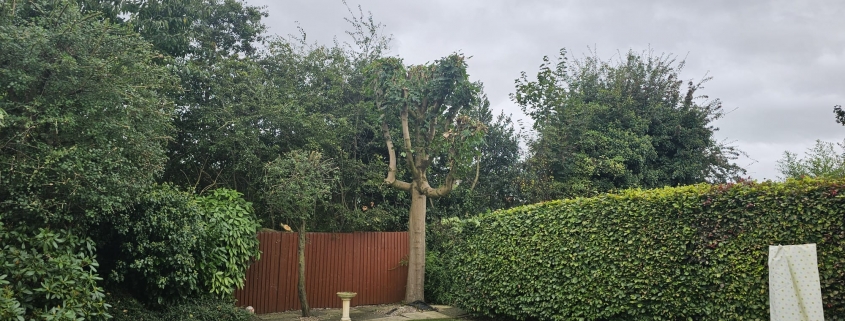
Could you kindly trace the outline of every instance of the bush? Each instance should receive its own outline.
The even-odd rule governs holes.
[[[234,301],[215,298],[203,298],[199,299],[192,299],[168,308],[162,313],[159,320],[164,321],[179,321],[187,319],[203,321],[243,321],[250,320],[252,315],[242,309],[235,307]]]
[[[209,196],[197,197],[193,194],[180,191],[169,185],[158,185],[140,197],[141,201],[134,205],[130,210],[119,213],[111,218],[104,237],[100,244],[104,245],[102,253],[110,258],[110,280],[134,290],[136,297],[158,303],[212,293],[222,298],[233,293],[235,287],[242,287],[252,257],[258,256],[258,241],[256,233],[259,226],[253,213],[251,204],[245,201],[238,192],[226,189],[214,190]]]
[[[141,196],[141,200],[129,210],[114,215],[110,220],[111,226],[106,229],[111,233],[105,239],[99,242],[103,248],[101,252],[112,260],[110,280],[134,290],[137,297],[160,303],[169,300],[176,300],[196,295],[200,292],[197,264],[193,253],[204,240],[200,212],[192,194],[179,191],[169,185],[158,185]]]
[[[95,273],[98,265],[94,255],[94,243],[89,239],[79,237],[65,230],[55,230],[40,228],[36,231],[30,230],[25,226],[7,227],[0,221],[0,243],[3,247],[0,256],[0,320],[13,320],[103,320],[108,318],[103,291],[96,282],[102,279]]]
[[[768,245],[816,243],[825,315],[828,320],[845,320],[845,197],[842,193],[845,181],[807,180],[783,182],[746,183],[714,186],[702,185],[641,191],[630,190],[617,194],[542,203],[486,214],[453,226],[460,239],[446,247],[441,268],[449,273],[438,284],[445,284],[455,303],[474,313],[518,319],[563,320],[765,320],[769,319],[767,261]]]
[[[209,297],[187,300],[155,308],[150,308],[128,295],[119,293],[109,294],[108,301],[114,306],[112,313],[114,317],[113,321],[178,321],[185,320],[208,321],[250,321],[253,316],[242,309],[235,307],[234,302],[230,300]]]
[[[242,289],[251,258],[259,258],[259,243],[256,234],[260,226],[254,214],[251,203],[245,201],[237,191],[226,189],[216,189],[208,196],[198,198],[198,204],[202,212],[202,221],[204,225],[204,235],[203,242],[199,243],[197,259],[199,274],[204,289],[220,297],[225,297],[233,294],[235,287]]]

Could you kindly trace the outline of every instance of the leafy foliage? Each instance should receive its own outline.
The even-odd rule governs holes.
[[[336,180],[336,171],[331,161],[322,158],[322,154],[314,151],[308,152],[298,150],[290,152],[266,165],[265,188],[268,200],[268,207],[271,220],[275,223],[277,219],[286,219],[298,223],[312,219],[318,205],[327,201]]]
[[[448,277],[437,282],[450,286],[446,298],[474,313],[519,319],[558,320],[768,320],[767,258],[769,245],[817,243],[824,314],[831,320],[845,319],[845,204],[845,180],[805,180],[759,183],[747,182],[723,185],[699,185],[651,190],[631,190],[595,197],[553,201],[490,213],[451,225],[456,240],[446,245],[441,269],[449,272]]]
[[[81,225],[96,224],[106,215],[127,208],[162,170],[165,162],[165,142],[172,129],[170,118],[173,106],[166,96],[176,89],[173,78],[165,67],[158,66],[163,57],[153,52],[150,45],[126,28],[96,19],[98,13],[83,13],[74,1],[58,1],[36,0],[0,4],[0,106],[7,113],[0,134],[0,206],[10,220],[31,222]]]
[[[113,283],[124,285],[140,298],[155,304],[178,301],[182,299],[210,293],[222,297],[232,294],[235,287],[242,287],[250,259],[258,255],[258,242],[256,235],[258,224],[251,207],[236,191],[221,189],[212,191],[208,196],[199,197],[166,184],[157,186],[141,196],[141,201],[128,210],[115,215],[105,229],[112,231],[100,241],[101,251],[113,264],[105,267]]]
[[[169,185],[160,185],[143,194],[140,201],[129,210],[114,215],[111,219],[111,225],[105,228],[113,232],[99,242],[103,256],[114,262],[114,266],[106,266],[112,282],[126,285],[136,296],[159,304],[192,296],[200,292],[198,259],[194,254],[197,248],[205,246],[206,241],[203,226],[201,211],[190,193],[179,191]]]
[[[565,50],[561,50],[559,58],[555,61],[545,57],[535,80],[530,80],[524,72],[516,83],[516,93],[511,97],[534,121],[534,128],[539,137],[529,145],[532,153],[529,165],[537,174],[537,181],[531,183],[539,193],[534,199],[538,201],[566,197],[591,195],[612,190],[636,187],[647,188],[684,185],[702,182],[726,182],[745,172],[732,162],[740,152],[715,140],[713,134],[717,129],[710,123],[724,116],[719,99],[701,101],[698,92],[708,77],[697,83],[690,81],[684,91],[679,75],[684,63],[678,63],[670,56],[643,56],[630,52],[617,62],[604,62],[593,56],[569,63]]]
[[[479,153],[473,163],[460,177],[462,187],[452,192],[449,196],[433,200],[431,207],[427,209],[430,222],[446,217],[467,217],[488,211],[507,208],[522,204],[526,201],[525,192],[518,183],[524,179],[525,172],[520,157],[520,139],[524,138],[523,134],[517,130],[516,125],[510,116],[503,114],[493,117],[488,98],[482,92],[477,102],[468,112],[471,117],[478,120],[486,127]],[[434,163],[430,176],[437,178],[445,177],[450,170],[442,164]]]
[[[797,154],[789,152],[784,152],[783,158],[778,161],[777,167],[783,179],[790,178],[814,177],[819,178],[841,178],[845,177],[845,142],[836,144],[817,140],[815,145],[807,150],[804,158],[799,158]],[[843,151],[836,151],[837,145]]]
[[[197,198],[197,202],[202,214],[201,219],[204,227],[203,238],[198,245],[196,257],[198,265],[199,279],[202,285],[203,289],[221,297],[227,297],[232,295],[236,288],[243,288],[247,270],[253,258],[260,259],[259,244],[256,234],[259,226],[250,202],[245,201],[237,191],[226,189],[216,189],[207,196]]]
[[[253,316],[243,309],[235,307],[231,299],[224,299],[204,296],[180,302],[175,302],[158,309],[151,309],[130,296],[120,293],[110,293],[107,297],[109,303],[113,305],[113,321],[179,321],[186,320],[209,321],[251,321]]]
[[[88,12],[95,12],[112,21],[123,24],[140,34],[144,39],[153,44],[156,50],[172,57],[187,57],[197,60],[205,60],[217,57],[241,54],[251,54],[256,50],[255,43],[261,41],[265,27],[260,20],[268,15],[260,7],[250,6],[239,0],[173,0],[161,1],[127,0],[118,1],[110,0],[78,0]]]
[[[0,281],[0,316],[4,320],[83,320],[104,320],[109,318],[107,311],[109,305],[104,302],[104,292],[97,282],[102,279],[96,274],[98,264],[94,254],[94,244],[90,239],[80,238],[65,230],[54,230],[41,228],[36,231],[23,226],[6,226],[0,222]]]

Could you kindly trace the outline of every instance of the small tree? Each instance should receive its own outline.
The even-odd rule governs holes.
[[[387,58],[376,61],[368,71],[376,106],[381,113],[381,125],[389,156],[388,172],[384,184],[411,194],[411,203],[409,215],[409,269],[405,302],[424,301],[423,289],[425,269],[425,223],[427,199],[446,196],[451,192],[459,176],[459,167],[471,164],[482,142],[485,126],[466,114],[469,107],[477,100],[480,84],[469,82],[465,58],[457,53],[430,64],[407,66],[398,58]],[[397,178],[396,152],[393,143],[391,129],[401,128],[402,146],[400,157],[404,158],[410,178],[410,183]],[[448,172],[438,188],[431,187],[427,175],[427,169],[435,163],[448,168]]]
[[[265,186],[267,208],[271,224],[275,225],[277,219],[298,223],[296,230],[298,234],[298,266],[299,270],[298,291],[303,317],[309,317],[310,313],[305,286],[305,263],[306,223],[313,218],[317,206],[329,199],[333,183],[337,180],[336,171],[331,162],[322,158],[322,154],[316,151],[306,152],[297,150],[290,152],[266,165]]]

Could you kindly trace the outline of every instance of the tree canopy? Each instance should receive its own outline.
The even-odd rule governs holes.
[[[845,177],[845,141],[838,143],[828,142],[816,140],[816,144],[806,150],[803,158],[796,153],[786,151],[783,156],[777,163],[777,169],[781,175],[780,179],[809,177],[814,178],[840,178]]]
[[[0,211],[24,221],[76,225],[99,222],[105,215],[127,207],[143,189],[151,184],[164,168],[166,160],[166,143],[175,130],[170,119],[175,106],[170,95],[178,89],[176,79],[161,62],[170,59],[154,51],[152,46],[138,35],[107,20],[97,20],[98,14],[82,12],[70,1],[26,1],[13,8],[4,6],[0,35],[0,108],[7,113],[0,133]]]
[[[741,152],[716,140],[712,122],[724,116],[721,101],[697,93],[710,77],[697,82],[680,80],[679,76],[684,64],[667,55],[640,54],[629,52],[615,61],[604,61],[590,56],[570,62],[564,49],[555,61],[545,56],[535,79],[531,79],[524,73],[516,82],[516,91],[511,97],[533,120],[537,138],[529,143],[531,157],[528,161],[536,175],[537,199],[547,199],[585,195],[633,187],[649,188],[690,184],[707,181],[720,182],[732,180],[745,172],[733,162]]]

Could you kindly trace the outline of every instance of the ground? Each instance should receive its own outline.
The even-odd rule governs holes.
[[[462,310],[453,307],[442,305],[432,305],[438,311],[428,311],[422,312],[412,307],[399,304],[389,304],[387,305],[377,305],[352,307],[350,311],[350,318],[354,321],[362,321],[366,320],[375,321],[399,321],[443,319],[448,319],[464,317],[467,314]],[[257,321],[321,321],[326,320],[331,321],[340,320],[342,314],[341,309],[311,309],[312,318],[301,318],[301,310],[257,315]]]

